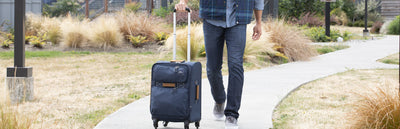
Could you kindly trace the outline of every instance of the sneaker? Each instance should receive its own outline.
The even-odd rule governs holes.
[[[222,120],[224,116],[224,109],[225,103],[219,104],[215,103],[215,104],[214,108],[213,113],[217,120]]]
[[[239,127],[237,123],[237,119],[231,116],[227,116],[225,120],[225,129],[238,129]]]

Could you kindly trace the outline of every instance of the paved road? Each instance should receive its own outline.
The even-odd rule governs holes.
[[[267,129],[272,127],[272,114],[275,107],[286,95],[299,86],[313,80],[350,69],[390,68],[398,68],[398,65],[390,65],[377,62],[375,61],[381,58],[399,52],[399,36],[388,36],[382,40],[356,41],[345,43],[351,46],[350,48],[318,56],[309,61],[304,61],[289,63],[272,67],[251,71],[245,73],[245,81],[241,108],[239,122],[240,129]],[[149,97],[145,97],[124,107],[107,117],[96,126],[95,129],[153,129],[151,117],[149,109]],[[224,122],[215,120],[212,115],[213,101],[207,79],[203,79],[203,85],[202,120],[200,124],[200,129],[224,129]],[[171,123],[166,129],[179,129],[183,128],[183,123]],[[227,79],[225,75],[224,81],[226,85]],[[190,128],[195,128],[193,123]],[[158,128],[163,129],[164,127]]]

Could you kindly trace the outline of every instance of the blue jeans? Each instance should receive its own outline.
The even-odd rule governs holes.
[[[224,112],[226,116],[232,116],[238,119],[239,115],[238,110],[240,108],[244,77],[243,72],[243,56],[245,48],[246,40],[246,25],[236,25],[232,27],[228,28],[224,28],[212,25],[204,20],[203,27],[205,43],[205,47],[207,60],[207,74],[209,82],[211,86],[211,91],[215,102],[219,104],[223,103],[227,99],[226,107]],[[221,71],[223,59],[224,43],[226,41],[228,57],[229,78],[228,85],[227,96],[224,89]]]

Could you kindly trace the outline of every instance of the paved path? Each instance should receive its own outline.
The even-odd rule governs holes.
[[[349,69],[391,68],[398,68],[398,65],[391,65],[375,62],[379,59],[394,53],[399,52],[399,36],[389,36],[381,40],[363,41],[357,41],[348,43],[351,47],[346,49],[318,56],[309,61],[295,62],[257,70],[251,71],[245,73],[245,80],[242,103],[239,121],[240,129],[266,129],[272,127],[272,114],[275,107],[285,96],[300,85],[316,79],[340,72],[343,72]],[[149,109],[149,97],[145,97],[130,104],[124,107],[107,117],[96,126],[95,129],[153,129],[151,117]],[[224,121],[215,121],[212,115],[213,101],[207,79],[203,79],[203,85],[202,120],[200,124],[200,129],[224,129]],[[183,123],[171,123],[166,129],[179,129],[183,128]],[[225,75],[224,80],[226,84],[227,77]],[[193,123],[190,128],[195,128]],[[162,129],[165,127],[158,127]]]

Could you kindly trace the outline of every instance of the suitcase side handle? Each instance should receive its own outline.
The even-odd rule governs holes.
[[[196,100],[199,100],[200,96],[200,86],[198,85],[196,85]]]
[[[174,9],[173,16],[173,60],[176,60],[176,9]],[[185,9],[188,13],[188,31],[187,50],[188,48],[187,53],[187,61],[190,62],[190,26],[191,16],[191,12],[189,8],[187,6]]]

